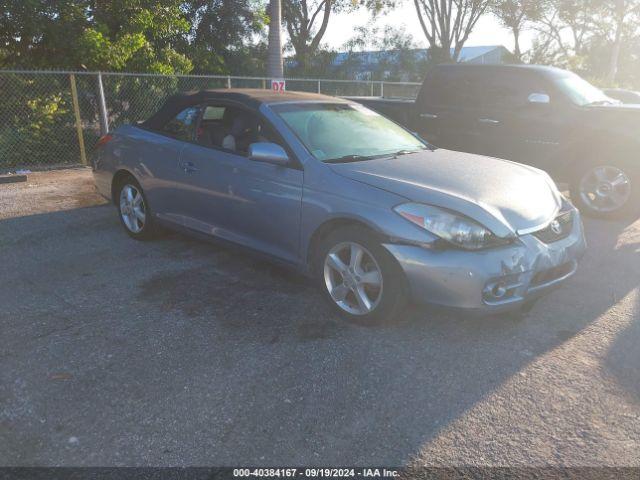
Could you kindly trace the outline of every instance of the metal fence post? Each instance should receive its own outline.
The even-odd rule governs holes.
[[[319,79],[317,82],[317,93],[320,94],[321,92],[321,82]]]
[[[83,135],[82,122],[80,112],[75,75],[70,73],[69,77],[70,81],[72,101],[74,113],[79,146],[81,163],[84,165],[88,165],[86,154],[84,140]]]
[[[97,74],[98,104],[99,104],[99,115],[100,131],[101,135],[105,135],[109,132],[108,115],[106,105],[106,101],[103,87],[102,76],[99,71]]]
[[[225,88],[230,89],[231,89],[231,77],[229,76],[227,76],[227,87]]]
[[[380,84],[380,96],[383,97],[384,97],[384,82],[381,81]]]

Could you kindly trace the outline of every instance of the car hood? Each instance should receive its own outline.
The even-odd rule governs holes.
[[[562,204],[561,196],[550,177],[544,172],[535,168],[494,158],[439,149],[434,151],[426,151],[397,157],[330,165],[334,172],[345,177],[397,194],[411,201],[442,207],[459,212],[483,224],[501,238],[543,226],[553,219]]]

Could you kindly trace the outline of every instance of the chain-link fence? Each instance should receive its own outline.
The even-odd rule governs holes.
[[[211,76],[186,75],[168,76],[149,74],[69,72],[0,71],[0,90],[3,94],[3,101],[0,105],[0,171],[80,164],[85,162],[106,124],[110,130],[124,124],[145,120],[161,106],[167,97],[177,92],[217,88],[270,88],[270,79],[261,77]],[[337,96],[362,96],[415,97],[420,84],[411,83],[331,80],[323,79],[287,79],[286,88],[292,91],[314,92]]]

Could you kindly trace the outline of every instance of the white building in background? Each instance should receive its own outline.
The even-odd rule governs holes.
[[[340,52],[336,56],[333,62],[334,68],[339,68],[343,65],[348,62],[351,69],[355,69],[354,74],[355,78],[366,80],[371,79],[373,75],[379,76],[382,72],[384,77],[388,77],[392,73],[389,71],[379,72],[380,63],[385,63],[385,67],[392,66],[400,51],[391,50],[384,51]],[[501,45],[496,45],[492,46],[479,46],[463,47],[458,61],[461,63],[482,64],[503,64],[508,62],[511,54],[508,49]],[[428,55],[428,49],[414,49],[409,51],[414,57],[416,62],[426,62]],[[453,49],[451,53],[453,56]]]

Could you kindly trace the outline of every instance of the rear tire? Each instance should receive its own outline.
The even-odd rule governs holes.
[[[328,301],[342,317],[352,322],[367,325],[375,325],[394,322],[405,309],[408,303],[408,291],[406,277],[395,259],[380,243],[373,232],[359,226],[352,226],[338,229],[328,234],[320,244],[316,257],[315,271],[318,283]]]
[[[147,199],[139,183],[131,176],[127,176],[120,180],[115,190],[116,194],[115,199],[121,224],[128,235],[137,240],[148,240],[154,237],[157,233],[157,229],[151,213]]]
[[[640,211],[640,168],[631,166],[630,162],[619,162],[599,159],[583,165],[576,171],[570,186],[571,198],[575,205],[585,214],[597,218],[622,218],[637,215]]]

